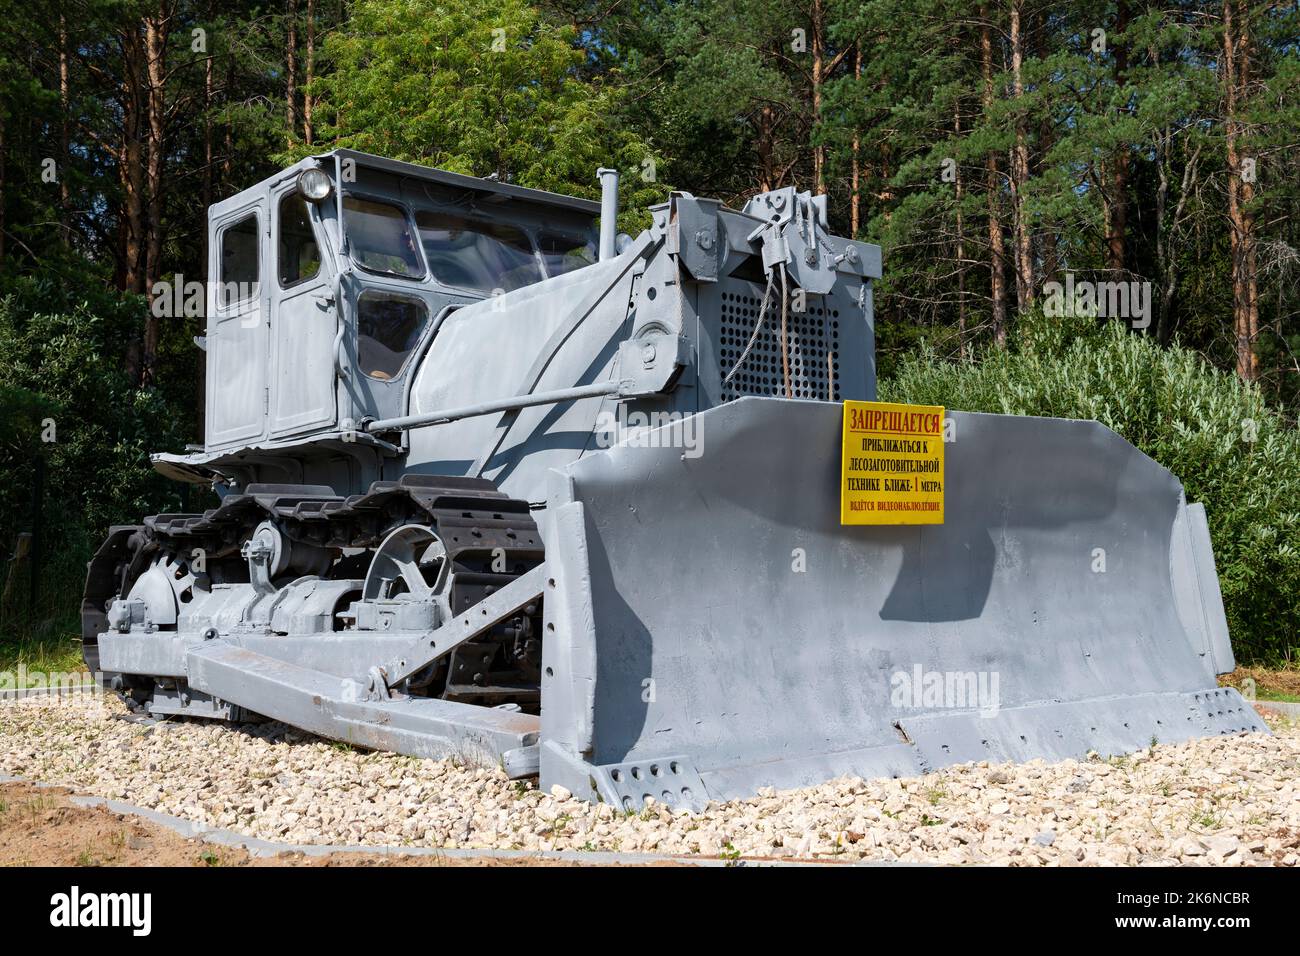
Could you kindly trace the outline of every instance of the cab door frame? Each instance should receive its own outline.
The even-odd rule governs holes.
[[[315,203],[304,203],[321,262],[314,276],[283,287],[280,281],[281,206],[286,197],[298,195],[295,176],[270,192],[268,203],[272,222],[267,241],[273,274],[268,277],[274,320],[268,336],[270,377],[268,383],[267,415],[269,437],[277,439],[330,429],[337,422],[335,342],[339,329],[339,310],[335,295],[335,270],[326,231]]]
[[[267,253],[264,239],[269,221],[265,194],[256,196],[215,218],[210,227],[209,262],[207,298],[205,416],[206,425],[205,446],[210,449],[249,444],[267,436],[266,412],[268,317]],[[226,277],[222,255],[228,231],[252,215],[255,219],[258,288],[255,295],[226,304],[221,293]]]

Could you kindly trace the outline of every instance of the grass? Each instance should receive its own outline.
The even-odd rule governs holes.
[[[1216,830],[1223,826],[1224,820],[1224,815],[1220,813],[1216,813],[1212,811],[1207,811],[1193,818],[1193,823],[1202,830]]]
[[[15,673],[21,668],[29,673],[74,673],[84,671],[80,634],[80,605],[85,572],[83,563],[66,558],[62,561],[51,560],[42,566],[42,584],[33,598],[28,591],[26,575],[22,569],[0,567],[0,671]],[[23,686],[42,686],[44,680],[26,680]]]
[[[15,675],[21,670],[24,674],[23,687],[41,686],[47,683],[43,676],[52,673],[66,674],[84,672],[85,668],[79,636],[57,635],[18,637],[10,635],[0,635],[0,671]]]
[[[21,806],[33,824],[39,822],[41,816],[55,807],[55,801],[50,797],[42,795],[37,795],[28,800]]]

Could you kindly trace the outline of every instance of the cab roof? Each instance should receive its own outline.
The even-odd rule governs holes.
[[[227,207],[235,207],[247,199],[247,195],[275,186],[289,178],[295,177],[305,168],[319,166],[332,174],[335,160],[353,160],[358,166],[418,180],[476,192],[499,200],[510,199],[564,210],[594,219],[599,215],[600,205],[597,201],[470,176],[348,149],[338,149],[306,158],[238,194],[214,204],[213,211],[220,213]]]
[[[354,150],[332,150],[310,158],[318,162],[333,161],[335,156],[340,160],[354,159],[357,165],[413,178],[486,194],[504,196],[513,199],[522,199],[526,202],[558,207],[592,216],[601,216],[601,204],[592,200],[513,185],[509,182],[498,182],[493,179],[484,179],[413,163],[409,163]]]

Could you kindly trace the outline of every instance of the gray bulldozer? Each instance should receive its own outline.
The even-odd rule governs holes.
[[[681,808],[834,778],[909,775],[968,760],[1052,759],[1265,728],[1237,692],[1215,682],[1234,666],[1204,513],[1169,472],[1097,422],[944,412],[943,523],[842,524],[844,408],[875,399],[872,281],[882,274],[878,247],[830,235],[824,198],[786,188],[756,195],[740,210],[675,192],[637,238],[616,235],[617,172],[603,169],[599,203],[340,150],[310,158],[209,210],[204,445],[153,459],[163,474],[216,489],[220,505],[200,514],[160,514],[113,530],[89,564],[83,610],[85,660],[136,707],[149,713],[235,721],[269,718],[367,748],[476,761],[632,810],[649,798]]]

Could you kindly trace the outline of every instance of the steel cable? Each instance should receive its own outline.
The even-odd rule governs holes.
[[[755,345],[763,323],[775,282],[775,273],[769,274],[758,317],[750,340],[730,372],[723,378],[723,385],[727,386],[750,354]],[[781,268],[779,264],[776,268]]]

